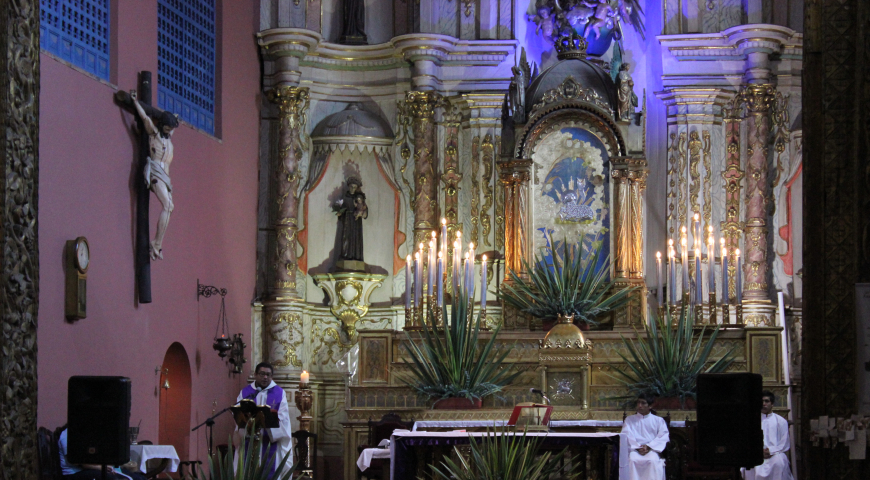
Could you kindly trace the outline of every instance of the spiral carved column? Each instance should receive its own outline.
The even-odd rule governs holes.
[[[428,91],[408,91],[406,95],[405,101],[412,118],[412,127],[414,138],[414,172],[416,197],[415,201],[414,240],[415,245],[428,240],[431,231],[441,228],[438,222],[438,190],[437,159],[435,155],[435,129],[434,116],[435,108],[441,105],[443,100],[439,93]]]
[[[768,292],[768,224],[769,196],[767,159],[770,130],[770,111],[775,98],[775,88],[769,84],[754,84],[746,86],[740,94],[746,109],[747,119],[746,196],[745,259],[743,268],[745,280],[743,291],[744,302],[762,307],[770,303]],[[772,326],[771,312],[767,312],[767,308],[746,308],[745,324],[753,326]]]
[[[278,136],[278,153],[274,165],[276,214],[273,226],[277,235],[273,282],[271,289],[272,296],[280,299],[298,298],[296,281],[297,263],[296,253],[297,237],[298,198],[296,194],[299,180],[297,167],[304,153],[304,147],[301,140],[309,101],[308,88],[285,86],[270,90],[267,94],[269,100],[278,106],[280,114],[279,120],[280,124]]]
[[[614,257],[616,288],[639,287],[632,295],[627,308],[617,313],[614,319],[614,328],[629,328],[633,325],[638,325],[644,320],[646,313],[646,287],[643,275],[643,193],[645,189],[648,172],[646,160],[641,158],[613,157],[611,175],[613,180],[615,201],[614,210],[615,252]]]

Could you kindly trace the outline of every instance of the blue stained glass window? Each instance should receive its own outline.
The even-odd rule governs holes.
[[[41,0],[40,27],[40,41],[42,49],[76,66],[105,80],[109,80],[110,26],[109,8],[110,0]]]
[[[158,106],[162,109],[178,114],[185,122],[214,135],[215,71],[215,0],[158,0]]]

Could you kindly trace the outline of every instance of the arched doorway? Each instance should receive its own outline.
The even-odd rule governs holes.
[[[191,389],[191,370],[188,356],[183,346],[176,341],[168,349],[164,357],[160,381],[159,410],[159,425],[158,440],[160,445],[173,445],[180,459],[184,460],[188,459],[188,451],[190,435]]]

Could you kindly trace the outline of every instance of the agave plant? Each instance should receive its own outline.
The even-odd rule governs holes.
[[[523,259],[523,270],[528,273],[528,279],[512,270],[509,273],[512,282],[503,283],[501,298],[504,302],[523,312],[538,318],[555,318],[559,315],[574,316],[575,321],[597,326],[596,318],[627,303],[635,287],[616,289],[613,282],[608,279],[610,267],[610,255],[600,262],[603,249],[603,242],[599,241],[592,242],[593,247],[585,262],[580,253],[579,245],[570,245],[566,238],[562,243],[561,255],[551,246],[546,247],[549,253],[535,255],[533,266]],[[547,260],[548,256],[552,258],[552,266]]]
[[[402,380],[418,393],[433,399],[464,397],[472,400],[479,399],[498,392],[516,378],[520,372],[510,373],[510,369],[501,367],[510,350],[506,348],[499,353],[495,347],[500,325],[495,327],[490,338],[482,348],[479,344],[480,325],[483,320],[479,315],[471,321],[467,321],[469,309],[473,307],[466,289],[462,286],[450,308],[451,320],[449,328],[440,328],[430,323],[424,324],[419,344],[406,332],[407,341],[405,347],[412,361],[404,360],[411,373]],[[446,319],[447,309],[445,305],[444,312]]]
[[[478,440],[473,436],[470,440],[470,455],[466,459],[457,447],[454,447],[459,460],[458,464],[448,457],[443,460],[440,467],[433,465],[429,466],[432,471],[432,478],[447,480],[540,480],[549,479],[551,475],[559,473],[561,462],[566,453],[567,448],[555,455],[549,452],[536,455],[543,437],[528,437],[524,434],[513,434],[503,429],[488,432]],[[567,472],[562,472],[558,478],[573,479],[579,475],[574,471],[579,467],[579,463],[573,461]]]
[[[618,353],[627,366],[626,370],[613,369],[614,374],[609,376],[617,380],[629,390],[630,394],[616,398],[630,404],[642,393],[660,397],[678,397],[683,405],[686,398],[695,398],[697,376],[701,373],[722,373],[734,362],[732,347],[723,357],[708,365],[711,351],[719,332],[719,326],[713,328],[709,338],[704,339],[706,328],[705,326],[696,337],[693,330],[694,312],[684,306],[675,320],[669,312],[662,318],[658,317],[645,326],[645,336],[637,335],[637,340],[622,339],[629,355]]]
[[[284,468],[288,461],[291,454],[289,451],[276,466],[274,476],[271,472],[271,466],[275,459],[275,454],[263,460],[260,451],[260,441],[249,441],[243,443],[239,448],[239,462],[233,462],[233,455],[230,449],[225,455],[219,452],[215,455],[209,455],[208,460],[209,475],[205,475],[200,465],[198,475],[187,475],[185,480],[191,480],[195,478],[211,480],[290,480],[297,465],[296,463],[284,472]],[[228,444],[232,445],[232,438]]]

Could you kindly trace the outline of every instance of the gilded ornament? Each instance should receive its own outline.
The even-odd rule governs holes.
[[[471,168],[471,186],[470,209],[470,220],[471,226],[469,238],[468,240],[474,244],[479,245],[479,231],[478,227],[479,219],[480,187],[479,171],[480,169],[480,140],[479,136],[475,136],[472,140],[470,164]]]
[[[586,88],[569,75],[560,86],[549,90],[542,96],[540,101],[532,107],[530,118],[536,115],[537,111],[550,104],[566,101],[578,101],[593,105],[603,110],[611,117],[613,112],[607,102],[601,98],[595,90]]]
[[[272,317],[267,326],[269,327],[268,332],[271,339],[281,345],[284,350],[284,357],[280,360],[272,360],[272,364],[276,367],[285,367],[292,366],[300,368],[304,365],[298,356],[298,350],[303,345],[302,330],[303,323],[300,315],[295,313],[280,312],[276,312]],[[299,333],[299,339],[293,341],[296,337],[295,333]]]
[[[483,158],[482,159],[484,168],[483,179],[483,193],[484,203],[480,213],[480,222],[482,226],[482,233],[483,237],[482,244],[486,246],[492,245],[489,239],[491,231],[491,223],[490,210],[493,205],[493,189],[492,185],[493,178],[494,146],[492,142],[492,134],[487,134],[484,138],[481,149]]]

